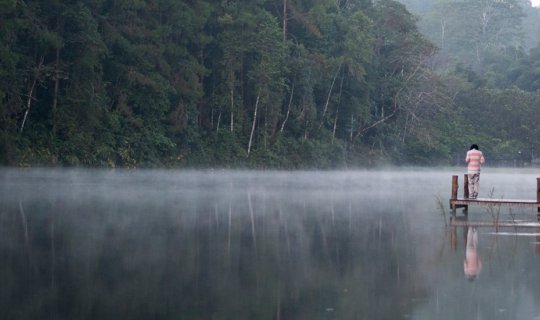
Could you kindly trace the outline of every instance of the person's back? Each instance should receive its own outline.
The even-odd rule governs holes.
[[[479,184],[480,174],[480,169],[481,163],[484,163],[485,161],[483,154],[479,149],[477,144],[473,144],[468,152],[467,152],[465,161],[468,163],[468,176],[469,198],[476,199],[478,195]]]
[[[484,163],[485,161],[483,154],[481,151],[473,148],[467,152],[466,158],[466,162],[468,162],[468,173],[471,174],[475,174],[480,172],[481,163]]]

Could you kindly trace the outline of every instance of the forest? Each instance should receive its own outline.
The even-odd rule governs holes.
[[[0,0],[0,164],[6,166],[65,166],[138,168],[156,167],[179,168],[245,168],[312,169],[369,167],[384,165],[461,165],[470,144],[477,143],[491,163],[539,165],[540,153],[540,11],[527,0],[257,0]]]

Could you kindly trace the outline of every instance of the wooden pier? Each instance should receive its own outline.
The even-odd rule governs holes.
[[[540,217],[540,178],[537,177],[536,200],[503,199],[483,198],[470,199],[468,189],[468,175],[464,175],[463,198],[458,198],[458,191],[459,187],[457,175],[452,176],[452,191],[450,201],[450,207],[454,216],[457,208],[463,208],[466,214],[469,205],[486,206],[506,206],[529,207],[536,207]]]

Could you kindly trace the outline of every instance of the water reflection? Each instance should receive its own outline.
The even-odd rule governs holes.
[[[450,235],[451,246],[454,251],[457,248],[458,226],[461,225],[463,230],[463,240],[465,251],[465,258],[463,262],[463,268],[466,278],[470,281],[474,281],[479,275],[482,269],[482,263],[478,249],[478,229],[474,222],[469,224],[467,216],[461,217],[452,217],[451,220],[451,237]]]
[[[516,301],[524,307],[520,318],[534,318],[540,311],[535,301],[540,291],[540,277],[536,269],[540,257],[530,253],[531,241],[507,237],[489,248],[491,256],[483,255],[485,267],[481,277],[471,285],[463,280],[463,251],[449,249],[446,227],[435,200],[426,198],[426,188],[435,193],[448,194],[448,171],[422,174],[412,171],[382,173],[378,172],[279,173],[197,172],[136,172],[68,171],[57,173],[29,171],[4,174],[0,190],[0,307],[4,319],[370,319],[464,319],[472,313],[487,319],[503,319],[492,305],[504,306],[508,315],[518,315]],[[453,242],[466,243],[466,230],[461,238]]]
[[[388,307],[389,301],[400,301],[425,290],[421,281],[412,282],[415,262],[407,241],[407,222],[401,211],[378,205],[377,195],[356,193],[353,188],[335,189],[335,183],[330,188],[302,183],[298,189],[297,181],[267,176],[264,183],[254,183],[235,176],[221,180],[212,175],[201,176],[199,181],[188,176],[179,177],[189,181],[166,186],[158,184],[143,188],[139,183],[149,178],[139,176],[111,185],[93,181],[91,176],[73,181],[62,176],[52,184],[50,179],[32,179],[30,184],[12,184],[2,192],[1,232],[0,307],[9,319],[53,318],[58,319],[171,319],[267,319],[374,318],[378,315],[393,318],[408,313],[412,305],[408,303]]]
[[[467,278],[471,281],[477,278],[480,273],[482,269],[482,262],[479,255],[478,250],[478,232],[476,227],[467,227],[467,234],[465,255],[464,266],[464,272]]]

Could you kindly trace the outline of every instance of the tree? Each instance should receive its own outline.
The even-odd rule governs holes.
[[[483,67],[486,55],[494,53],[501,54],[511,54],[523,45],[521,31],[522,21],[524,14],[517,0],[490,0],[486,1],[478,0],[471,0],[453,1],[443,0],[436,3],[426,19],[422,29],[434,43],[442,49],[440,53],[444,61],[451,59],[450,66],[457,62],[473,66],[474,70],[482,72],[487,71]],[[443,63],[443,68],[448,68],[448,63]]]
[[[434,46],[421,35],[416,26],[414,17],[406,10],[404,6],[394,1],[385,0],[377,3],[375,10],[375,58],[372,71],[374,76],[371,80],[374,86],[372,98],[373,107],[370,118],[363,119],[356,131],[356,137],[363,135],[368,131],[392,119],[401,112],[407,113],[411,111],[420,97],[417,90],[420,83],[430,78],[429,59],[435,52]]]

